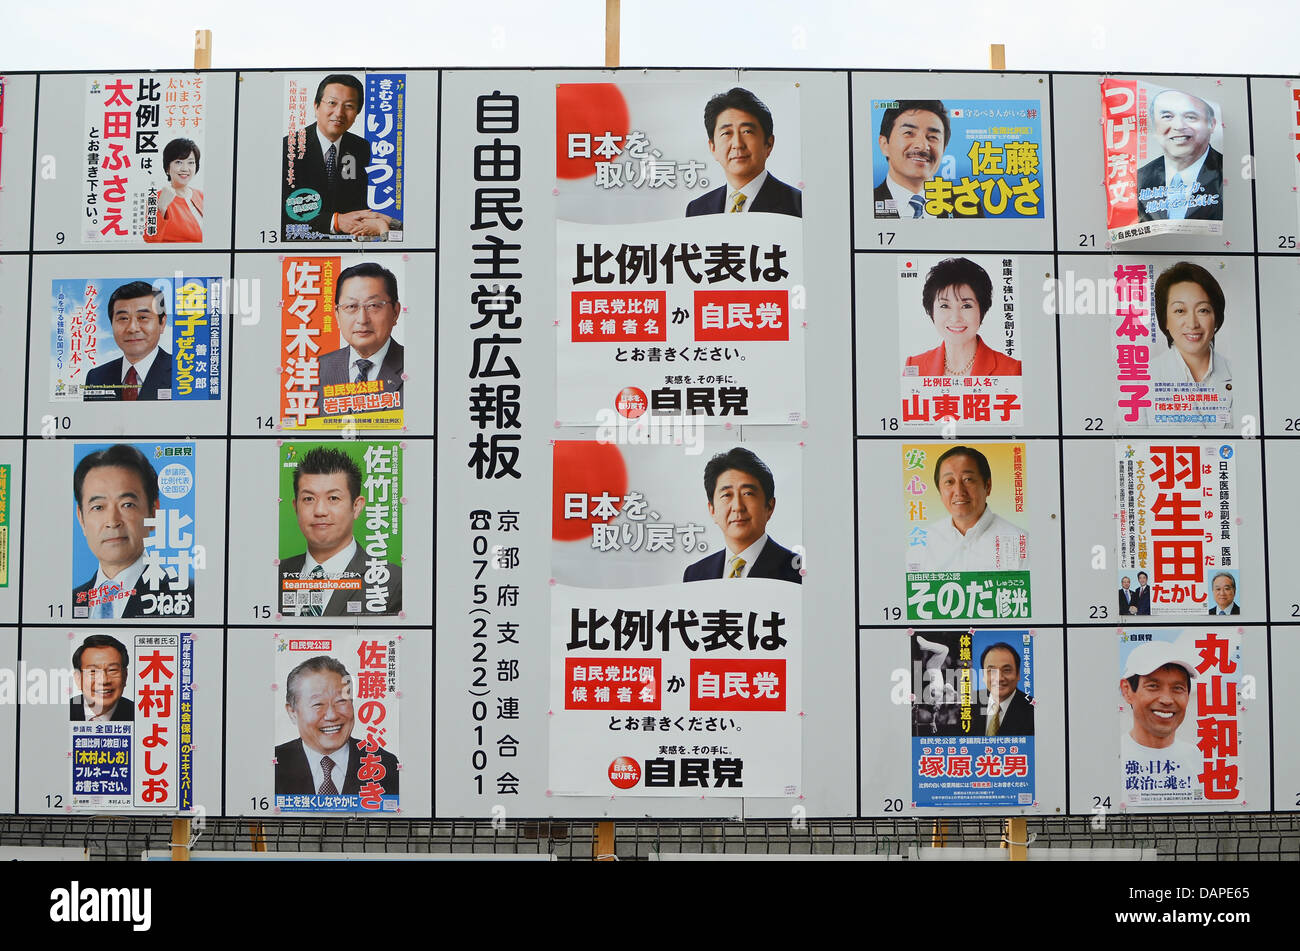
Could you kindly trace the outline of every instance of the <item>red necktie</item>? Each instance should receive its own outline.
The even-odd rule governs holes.
[[[139,396],[139,379],[134,366],[131,366],[124,380],[124,387],[122,391],[122,399],[125,401],[136,401]]]

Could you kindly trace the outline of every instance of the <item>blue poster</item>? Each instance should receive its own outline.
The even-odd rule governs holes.
[[[1027,631],[926,631],[911,634],[912,692],[912,772],[913,804],[920,807],[1029,806],[1035,802],[1034,753],[1033,638]]]
[[[870,138],[873,144],[873,209],[875,218],[1040,218],[1044,217],[1043,147],[1041,108],[1039,100],[872,100]]]

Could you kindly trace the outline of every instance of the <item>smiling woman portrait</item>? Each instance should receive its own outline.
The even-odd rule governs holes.
[[[163,169],[169,183],[158,191],[157,227],[154,235],[145,234],[146,242],[202,242],[202,226],[204,202],[203,192],[191,185],[199,170],[200,150],[194,141],[184,138],[172,139],[164,148],[162,159]]]
[[[1156,280],[1154,293],[1157,323],[1170,349],[1152,363],[1152,379],[1225,386],[1230,391],[1232,374],[1226,357],[1216,351],[1215,339],[1225,320],[1225,296],[1216,279],[1203,267],[1184,260],[1169,267]]]
[[[939,347],[906,358],[906,367],[917,367],[916,374],[924,377],[1019,376],[1022,372],[1021,362],[993,349],[979,337],[979,328],[992,303],[992,283],[985,269],[967,258],[957,257],[943,260],[930,269],[924,284],[922,303],[940,339]]]

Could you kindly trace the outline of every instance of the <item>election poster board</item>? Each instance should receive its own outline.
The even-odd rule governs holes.
[[[1105,77],[1100,84],[1107,225],[1111,242],[1121,242],[1154,235],[1202,235],[1222,233],[1224,217],[1223,180],[1223,125],[1227,119],[1217,98],[1210,98],[1204,82],[1193,77],[1180,78],[1181,88],[1142,78]]]
[[[405,355],[401,297],[406,271],[402,260],[387,256],[380,263],[372,256],[294,256],[282,258],[279,422],[282,428],[291,430],[402,429],[404,424]]]
[[[194,809],[194,643],[190,633],[159,632],[128,634],[124,643],[111,635],[91,635],[77,645],[73,665],[77,691],[69,702],[70,735],[71,807],[74,811],[186,813]]]
[[[190,401],[221,398],[223,299],[224,280],[219,277],[189,277],[178,274],[169,278],[61,278],[50,282],[49,393],[51,402]]]
[[[872,99],[870,128],[875,134],[872,156],[873,190],[871,204],[874,219],[981,218],[1040,218],[1044,217],[1042,108],[1040,100],[950,98],[938,99]]]
[[[1026,443],[906,444],[901,445],[902,507],[906,517],[903,543],[907,618],[916,620],[1028,618],[1033,612],[1030,563],[1027,449]]]
[[[73,450],[72,490],[74,513],[71,542],[70,617],[102,621],[167,620],[195,617],[197,578],[195,549],[197,498],[196,442],[77,443]]]
[[[697,118],[711,97],[728,94],[727,83],[563,83],[556,85],[556,375],[566,383],[556,391],[556,419],[568,425],[596,425],[622,418],[700,416],[708,423],[796,424],[805,419],[804,334],[813,313],[806,310],[799,93],[793,84],[764,81],[732,86],[727,108],[718,113],[711,139]],[[480,315],[499,317],[507,330],[518,303],[507,285],[484,286],[474,296]],[[751,115],[770,128],[743,128],[729,118]],[[755,191],[737,206],[736,192],[744,187]]]
[[[401,805],[401,650],[400,636],[378,632],[303,631],[273,636],[274,670],[272,735],[274,739],[274,809],[282,813],[323,814],[354,813],[375,815],[396,813]]]
[[[685,447],[620,445],[608,442],[568,440],[555,442],[552,547],[549,788],[556,795],[672,796],[678,797],[797,796],[801,787],[802,565],[800,557],[802,472],[797,448],[790,445],[732,446],[708,456]],[[700,472],[714,476],[712,502],[700,484]]]
[[[1240,802],[1246,793],[1242,787],[1240,745],[1246,701],[1241,688],[1243,673],[1251,668],[1242,651],[1243,639],[1239,631],[1214,629],[1191,631],[1169,629],[1127,630],[1118,635],[1119,687],[1121,697],[1119,774],[1127,807],[1166,807],[1199,804],[1227,806]]]
[[[948,424],[976,430],[993,426],[1021,427],[1024,414],[1024,391],[1021,356],[1023,328],[1018,305],[1019,268],[1016,257],[907,255],[897,258],[901,379],[900,419],[905,429],[931,429]]]
[[[149,243],[195,243],[203,240],[206,177],[201,163],[208,113],[205,91],[208,79],[203,73],[164,73],[143,75],[105,74],[85,79],[84,118],[84,240],[89,243],[108,243],[142,239]],[[218,201],[228,200],[227,182],[221,182],[212,197]]]
[[[912,801],[916,807],[1035,806],[1035,675],[1034,638],[1029,631],[967,630],[929,630],[911,633]]]
[[[294,74],[284,78],[281,160],[281,236],[284,241],[331,240],[402,241],[404,236],[404,186],[408,103],[405,73],[339,73],[323,74],[314,80]]]
[[[1242,578],[1239,556],[1242,548],[1236,480],[1236,443],[1173,441],[1165,443],[1147,442],[1115,442],[1118,570],[1116,589],[1138,589],[1135,616],[1205,616],[1218,613],[1218,600],[1232,593],[1226,604],[1230,614],[1240,614],[1235,592],[1245,583],[1258,591],[1258,578]]]
[[[285,442],[278,448],[279,529],[276,565],[272,569],[277,579],[277,611],[289,617],[344,617],[403,616],[403,449],[400,443],[343,440],[319,443]]]

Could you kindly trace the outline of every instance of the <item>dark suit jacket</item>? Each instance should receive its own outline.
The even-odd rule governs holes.
[[[1231,615],[1240,615],[1240,606],[1234,601],[1227,613]],[[1208,609],[1208,614],[1217,616],[1218,612],[1217,605]]]
[[[322,616],[333,617],[357,616],[346,611],[345,607],[349,597],[361,599],[362,607],[360,614],[395,615],[402,610],[402,569],[400,565],[389,563],[390,575],[388,586],[388,610],[383,612],[372,612],[366,608],[364,580],[362,590],[357,594],[335,590]],[[281,561],[278,567],[281,583],[286,577],[297,579],[304,569],[306,552]],[[363,547],[358,543],[357,551],[344,570],[347,575],[363,578],[366,570],[367,555]],[[283,593],[282,583],[279,588]]]
[[[1146,204],[1141,197],[1142,190],[1160,188],[1158,197],[1148,200],[1158,200],[1163,197],[1166,184],[1165,156],[1161,155],[1140,168],[1137,176],[1139,221],[1168,220],[1167,210],[1162,209],[1147,213],[1145,209]],[[1197,179],[1207,195],[1217,198],[1221,195],[1222,173],[1222,156],[1212,147],[1207,147],[1207,154]],[[1185,219],[1222,220],[1223,216],[1221,200],[1214,203],[1188,208]]]
[[[352,415],[351,413],[343,414],[325,414],[324,409],[324,386],[349,383],[353,368],[348,365],[350,348],[345,346],[339,349],[323,355],[319,361],[319,382],[316,388],[317,396],[317,405],[320,410],[320,415]],[[395,340],[390,340],[390,345],[383,362],[379,367],[377,379],[384,382],[384,391],[401,393],[403,388],[404,350],[403,346]]]
[[[1034,708],[1031,702],[1032,698],[1026,696],[1018,689],[1013,696],[1000,723],[997,735],[1001,736],[1010,735],[1023,735],[1030,736],[1034,735]]]
[[[115,707],[110,722],[133,722],[135,709],[133,702],[125,697],[121,697]],[[79,695],[70,699],[70,722],[86,722],[83,697]]]
[[[759,556],[745,578],[768,578],[801,584],[803,579],[794,563],[795,553],[776,543],[770,535]],[[688,582],[721,579],[729,551],[724,547],[687,567],[684,572],[683,581]]]
[[[802,217],[802,196],[800,190],[782,182],[770,173],[747,211],[774,213]],[[724,185],[690,201],[686,211],[687,217],[724,213],[729,185]]]
[[[164,619],[169,618],[194,617],[194,585],[193,574],[188,587],[181,592],[167,587],[167,582],[163,581],[163,587],[157,592],[151,592],[142,575],[136,586],[136,593],[130,596],[124,609],[121,619],[138,618],[155,618]],[[141,597],[142,592],[159,593],[157,594],[169,593],[173,595],[188,594],[190,606],[188,613],[182,615],[146,614]],[[72,607],[88,606],[87,594],[94,586],[96,575],[92,575],[89,580],[73,589],[72,598]]]
[[[1150,616],[1150,604],[1151,590],[1149,585],[1138,589],[1137,598],[1138,616]]]
[[[275,794],[313,795],[317,792],[313,785],[311,770],[301,740],[296,738],[275,747]],[[348,741],[348,760],[345,774],[339,792],[344,795],[360,794],[362,783],[357,774],[361,766],[361,754],[358,737],[350,737]],[[385,777],[378,781],[383,786],[385,794],[398,795],[400,774],[397,756],[381,747],[377,753],[385,770]],[[339,775],[336,769],[331,776]]]
[[[893,196],[888,187],[887,176],[875,188],[873,192],[873,209],[876,202],[893,201]],[[968,218],[983,218],[983,208],[982,203],[977,206],[975,214],[959,214],[955,211],[936,217],[951,218],[957,217]],[[906,209],[907,215],[901,215],[897,209],[892,212],[885,210],[876,210],[874,216],[878,218],[890,218],[911,217],[910,209]]]
[[[1125,617],[1130,616],[1129,607],[1138,604],[1137,590],[1131,588],[1127,591],[1121,587],[1118,591],[1118,598],[1119,612],[1121,617]]]
[[[334,185],[330,186],[317,131],[317,124],[313,123],[305,129],[305,155],[293,163],[294,180],[292,186],[288,183],[289,163],[289,136],[283,137],[281,150],[282,164],[282,225],[307,224],[322,235],[330,236],[332,215],[367,209],[368,177],[365,170],[370,163],[371,154],[369,142],[353,133],[345,132],[338,141],[339,151]],[[288,214],[289,195],[303,188],[315,189],[321,200],[319,213],[305,221],[300,221]],[[351,158],[353,177],[345,178],[345,162]]]
[[[109,401],[122,399],[122,380],[124,369],[124,358],[120,357],[113,361],[93,368],[87,374],[83,399],[87,401]],[[160,347],[152,365],[139,389],[138,400],[157,400],[160,388],[170,390],[172,385],[172,356]]]

